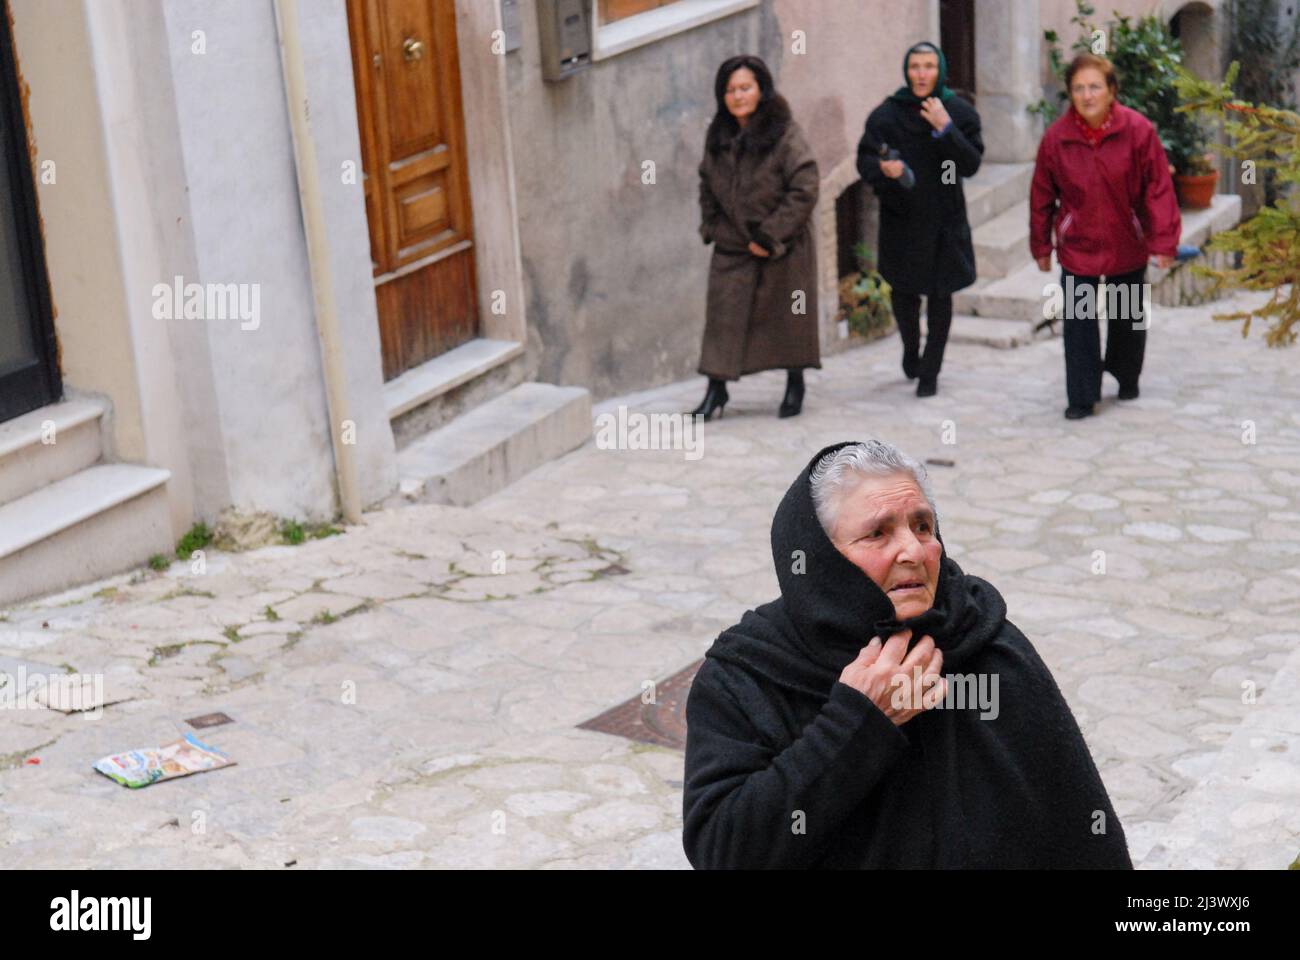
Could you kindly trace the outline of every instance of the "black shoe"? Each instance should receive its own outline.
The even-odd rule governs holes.
[[[778,417],[785,418],[800,414],[805,391],[805,387],[802,370],[789,370],[786,392],[778,411]]]
[[[1118,395],[1118,399],[1124,401],[1133,400],[1139,397],[1139,387],[1135,384],[1130,387],[1121,386]]]
[[[919,397],[930,397],[936,395],[937,391],[937,378],[922,378],[918,383],[916,394]]]
[[[715,411],[722,417],[725,406],[729,399],[724,380],[710,377],[708,383],[706,394],[702,403],[688,415],[695,416],[701,416],[707,421],[711,419]]]
[[[911,357],[905,354],[902,361],[902,368],[905,375],[908,380],[916,379],[918,375],[919,357]]]
[[[1093,406],[1081,407],[1071,406],[1066,409],[1065,414],[1066,419],[1075,420],[1085,418],[1094,415]]]

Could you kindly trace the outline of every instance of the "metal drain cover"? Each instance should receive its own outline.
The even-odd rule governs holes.
[[[703,662],[701,659],[656,685],[654,689],[654,703],[643,703],[643,694],[632,698],[579,725],[578,728],[606,733],[637,741],[684,751],[686,739],[686,725],[685,708],[691,682]]]

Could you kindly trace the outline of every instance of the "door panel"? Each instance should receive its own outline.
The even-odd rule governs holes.
[[[974,104],[976,91],[975,0],[940,0],[941,45],[949,68],[948,86]]]
[[[62,393],[52,321],[52,313],[26,128],[18,88],[18,79],[6,4],[0,4],[0,421],[4,421],[58,400]]]
[[[373,269],[386,380],[478,335],[474,248],[453,0],[348,0]]]

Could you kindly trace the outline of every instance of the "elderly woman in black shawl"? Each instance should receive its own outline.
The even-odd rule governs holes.
[[[945,553],[924,467],[884,442],[835,444],[817,454],[786,493],[773,520],[771,543],[782,597],[750,611],[714,643],[693,682],[688,701],[683,845],[695,868],[1132,868],[1123,831],[1076,722],[1046,666],[1022,632],[1006,619],[1006,604],[994,586],[965,572]]]

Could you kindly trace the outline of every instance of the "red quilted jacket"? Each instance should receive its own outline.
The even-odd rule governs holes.
[[[1084,276],[1114,275],[1134,271],[1145,265],[1151,255],[1175,255],[1181,232],[1181,218],[1165,153],[1153,124],[1141,114],[1116,102],[1113,106],[1111,125],[1097,146],[1090,146],[1069,110],[1047,129],[1039,146],[1030,195],[1030,250],[1035,259],[1048,256],[1055,245],[1058,261],[1070,272]]]

